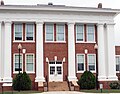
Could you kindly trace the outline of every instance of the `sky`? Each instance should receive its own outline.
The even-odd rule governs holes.
[[[5,4],[10,5],[31,5],[44,4],[48,4],[48,2],[52,2],[54,5],[62,5],[71,6],[86,7],[97,7],[98,5],[98,3],[102,3],[103,8],[109,8],[116,9],[120,9],[120,0],[3,0]],[[116,24],[115,25],[115,45],[119,45],[120,47],[120,13],[119,15],[114,18],[116,19],[114,19]]]

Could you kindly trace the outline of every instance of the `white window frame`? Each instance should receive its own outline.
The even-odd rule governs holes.
[[[35,73],[35,62],[34,53],[26,53],[25,56],[25,69],[26,73]],[[33,55],[33,71],[27,71],[27,55]]]
[[[87,68],[89,71],[89,58],[88,60],[89,55],[94,55],[95,57],[95,70],[90,72],[95,73],[96,73],[96,54],[87,54]]]
[[[120,57],[120,55],[115,55],[115,67],[116,65],[116,57]],[[116,71],[116,73],[119,73],[120,71]],[[115,70],[116,70],[116,69],[115,68]]]
[[[25,41],[30,42],[34,42],[35,40],[35,27],[34,23],[26,23],[25,26]],[[27,33],[26,31],[27,27],[26,29],[27,25],[31,24],[33,25],[33,40],[27,40]]]
[[[86,42],[91,43],[95,43],[95,36],[96,38],[95,33],[95,28],[94,24],[87,24],[86,27],[86,35],[87,37]],[[94,40],[93,41],[89,41],[88,38],[88,26],[93,26],[94,28]]]
[[[54,42],[54,31],[55,33],[54,28],[54,24],[52,23],[46,23],[45,26],[45,42]],[[46,26],[48,25],[52,25],[53,29],[53,40],[51,41],[46,40]]]
[[[77,73],[83,73],[85,70],[85,64],[86,66],[85,61],[85,54],[78,54],[80,53],[76,54],[76,60],[77,64],[76,62],[77,66]],[[84,70],[82,71],[78,71],[78,57],[77,59],[78,55],[83,55],[84,57]]]
[[[15,71],[15,55],[19,55],[19,53],[14,53],[13,56],[13,72],[14,74],[18,73],[18,71]],[[21,52],[20,54],[22,57],[22,71],[19,72],[24,72],[23,71],[23,54]]]
[[[76,24],[76,43],[81,43],[85,42],[85,35],[84,28],[84,24]],[[77,26],[82,26],[83,28],[83,41],[78,41],[77,38],[77,34],[78,30],[77,32]]]
[[[15,42],[19,42],[23,41],[23,23],[14,23],[14,40]],[[22,40],[15,40],[15,25],[18,25],[16,24],[21,25],[22,25]]]
[[[56,42],[65,42],[65,25],[66,24],[56,24]],[[57,28],[59,25],[60,25],[64,26],[64,40],[63,41],[59,41],[58,39]]]

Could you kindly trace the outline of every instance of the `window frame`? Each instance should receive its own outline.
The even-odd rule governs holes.
[[[85,33],[84,28],[85,28],[84,24],[77,24],[75,25],[76,31],[76,43],[81,43],[85,42]],[[83,28],[83,41],[78,41],[77,38],[77,34],[78,30],[77,32],[77,26],[82,26]]]
[[[117,64],[116,65],[117,61],[116,63],[116,57],[119,57],[120,59],[120,55],[115,55],[115,67]],[[119,73],[119,71],[116,71],[116,73]],[[120,64],[119,67],[120,69]],[[115,68],[115,70],[116,70],[116,69]]]
[[[76,58],[77,69],[77,73],[83,73],[85,70],[85,64],[86,66],[85,61],[85,54],[81,54],[80,53],[76,54]],[[83,61],[84,65],[84,70],[83,71],[79,71],[78,68],[78,58],[77,58],[79,55],[83,55],[84,57],[84,63]]]
[[[19,72],[17,71],[15,71],[15,55],[19,55],[19,53],[14,53],[13,56],[13,73],[15,74]],[[21,52],[20,54],[22,57],[22,71],[20,71],[22,74],[23,70],[23,54]]]
[[[96,54],[87,54],[87,66],[88,71],[90,71],[89,68],[90,63],[89,65],[89,59],[88,58],[90,55],[94,55],[95,59],[95,70],[90,72],[95,73],[96,73]]]
[[[14,40],[15,42],[19,42],[23,41],[23,23],[14,23]],[[15,25],[22,25],[22,40],[15,40]]]
[[[55,32],[54,28],[54,24],[52,23],[46,23],[45,26],[45,42],[54,42],[54,32]],[[53,40],[49,41],[46,39],[46,34],[47,36],[46,31],[46,26],[48,25],[52,25],[53,31]]]
[[[56,24],[56,42],[65,42],[65,24]],[[57,27],[60,25],[64,26],[64,40],[60,41],[62,40],[58,40],[58,36]]]
[[[95,36],[96,38],[95,33],[95,25],[93,24],[87,24],[86,27],[86,34],[87,38],[86,36],[86,42],[91,43],[95,43]],[[94,40],[93,41],[89,41],[88,38],[88,28],[89,26],[93,26],[94,30]]]
[[[25,41],[30,42],[34,42],[35,40],[35,27],[34,23],[25,23]],[[27,25],[29,25],[29,24],[33,25],[33,40],[27,40],[27,31],[26,33],[27,29],[26,31],[27,27],[26,29]]]
[[[25,69],[26,73],[35,73],[35,62],[34,53],[26,53],[25,56]],[[33,71],[27,71],[27,55],[33,55]]]

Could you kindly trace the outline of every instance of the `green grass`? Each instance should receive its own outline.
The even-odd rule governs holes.
[[[116,89],[104,90],[103,88],[102,93],[120,93],[120,89]],[[101,90],[80,90],[80,92],[93,93],[101,93]]]
[[[42,92],[39,91],[23,91],[17,92],[19,91],[12,91],[14,92],[11,91],[9,92],[3,92],[3,94],[38,94]],[[1,92],[0,94],[2,94]]]

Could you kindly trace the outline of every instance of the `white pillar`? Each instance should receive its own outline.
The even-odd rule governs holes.
[[[106,77],[106,72],[105,67],[106,63],[105,56],[105,35],[103,34],[105,34],[104,30],[104,26],[101,22],[101,24],[98,24],[97,30],[98,34],[97,32],[98,38],[98,80],[101,81],[105,81]]]
[[[2,80],[2,31],[1,26],[2,22],[0,22],[0,83]]]
[[[12,68],[11,63],[11,38],[12,40],[11,36],[11,32],[12,34],[11,29],[11,22],[5,22],[5,26],[4,37],[4,73],[3,82],[12,82],[12,80],[11,73],[12,75],[11,70],[11,66]]]
[[[71,81],[77,81],[77,79],[75,69],[75,39],[74,35],[75,37],[74,30],[74,23],[68,23],[68,80]]]
[[[44,64],[43,57],[44,59],[43,54],[43,22],[36,22],[36,28],[37,26],[36,31],[36,75],[35,82],[44,82],[45,81],[44,74]]]
[[[108,46],[107,50],[108,54],[107,52],[108,62],[108,73],[107,71],[108,75],[107,73],[108,76],[108,80],[113,80],[111,81],[115,80],[119,80],[118,79],[116,75],[116,68],[115,55],[115,47],[114,34],[114,25],[116,24],[112,23],[108,23],[110,24],[107,24],[107,45],[108,43],[107,48]]]

